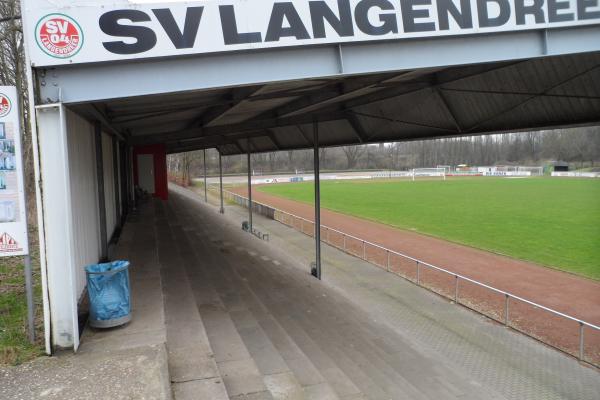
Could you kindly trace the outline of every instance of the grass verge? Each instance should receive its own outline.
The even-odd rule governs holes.
[[[27,339],[27,305],[25,291],[24,266],[24,257],[12,257],[0,258],[0,365],[17,365],[43,354],[43,323],[41,307],[41,291],[38,253],[33,253],[32,262],[34,285],[34,298],[36,305],[36,342],[32,344]],[[38,249],[32,242],[31,249]]]

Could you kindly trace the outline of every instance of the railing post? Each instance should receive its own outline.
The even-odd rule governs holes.
[[[455,289],[454,298],[454,302],[458,304],[458,288],[459,280],[458,275],[455,275]]]
[[[365,240],[361,241],[363,242],[363,260],[366,260],[366,245]]]
[[[505,306],[504,308],[505,320],[504,322],[505,326],[508,326],[509,318],[509,300],[510,296],[507,294],[505,294]]]
[[[419,261],[416,261],[417,273],[417,277],[416,275],[417,280],[416,282],[418,286],[419,284],[420,286],[420,265]]]
[[[301,232],[304,233],[304,225],[303,221],[305,220],[301,219]]]
[[[330,241],[330,237],[329,232],[330,234],[330,229],[331,228],[327,227],[326,240],[329,245]]]
[[[387,266],[386,268],[389,273],[390,270],[390,252],[389,250],[385,250],[387,251]]]
[[[343,234],[343,249],[345,253],[346,251],[346,236],[347,235]]]
[[[581,322],[579,322],[580,326],[579,333],[580,337],[579,350],[579,360],[584,360],[584,324]]]

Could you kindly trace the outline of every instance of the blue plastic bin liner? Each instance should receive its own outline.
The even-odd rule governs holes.
[[[129,265],[129,261],[115,261],[113,262],[89,265],[85,269],[87,274],[88,292],[90,303],[90,318],[93,320],[109,320],[121,318],[130,314],[130,302],[129,279],[128,269]]]

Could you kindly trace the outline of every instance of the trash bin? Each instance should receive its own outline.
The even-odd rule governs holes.
[[[130,263],[127,261],[113,261],[113,262],[89,265],[85,267],[87,277],[88,293],[90,304],[90,326],[98,328],[109,328],[125,324],[131,320],[130,305],[129,268]]]

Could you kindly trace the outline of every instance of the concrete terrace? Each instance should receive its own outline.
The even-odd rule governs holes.
[[[487,399],[525,400],[532,399],[597,399],[600,392],[599,370],[579,364],[576,360],[447,301],[404,280],[324,245],[323,250],[323,281],[316,281],[307,271],[315,248],[312,239],[276,222],[255,215],[255,227],[271,234],[269,243],[241,231],[240,224],[247,216],[245,209],[228,205],[223,216],[214,205],[205,203],[190,190],[171,185],[169,201],[149,200],[129,217],[114,256],[131,260],[133,319],[126,327],[103,331],[85,330],[78,355],[61,355],[2,373],[1,393],[8,398],[70,398],[211,399],[320,399],[393,399]],[[61,382],[53,378],[56,368],[69,372]],[[32,375],[44,377],[35,381],[49,384],[33,386],[26,384]]]
[[[595,399],[600,391],[600,375],[596,369],[580,365],[576,360],[448,302],[401,279],[328,247],[324,247],[324,280],[320,283],[307,273],[313,250],[313,240],[273,221],[255,215],[255,226],[271,234],[271,242],[264,242],[240,230],[241,221],[246,218],[246,210],[227,205],[225,215],[220,215],[215,207],[204,203],[192,191],[172,186],[168,203],[154,203],[158,237],[158,254],[165,278],[172,274],[178,278],[173,290],[165,289],[167,326],[178,317],[170,318],[169,302],[178,302],[177,313],[184,320],[204,328],[209,347],[202,350],[213,354],[218,373],[209,378],[218,381],[221,377],[229,398],[278,399],[433,399]],[[175,398],[186,398],[185,393],[198,393],[192,387],[205,385],[202,379],[190,379],[180,383],[172,376]],[[177,357],[172,357],[172,340],[167,332],[170,363],[176,363]],[[193,367],[203,372],[204,365]]]

